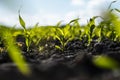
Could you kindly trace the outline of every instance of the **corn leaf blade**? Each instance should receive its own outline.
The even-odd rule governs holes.
[[[19,13],[19,22],[21,26],[25,29],[26,29],[24,20],[22,18]]]

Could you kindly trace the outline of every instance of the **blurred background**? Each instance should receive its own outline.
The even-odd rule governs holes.
[[[109,5],[113,0],[0,0],[0,24],[6,25],[8,26],[12,26],[17,25],[15,26],[20,26],[18,18],[18,11],[20,10],[21,15],[24,20],[25,21],[27,26],[32,26],[39,22],[39,25],[54,25],[58,22],[62,20],[64,25],[66,23],[67,23],[71,20],[79,17],[80,19],[80,24],[86,24],[90,17],[97,16],[101,15],[101,12],[107,9]],[[116,0],[118,1],[111,6],[119,9],[120,7],[120,0]]]

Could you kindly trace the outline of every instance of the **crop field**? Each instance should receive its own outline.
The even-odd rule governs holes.
[[[20,13],[20,11],[18,16],[19,18],[19,22],[21,26],[21,28],[10,27],[2,25],[0,25],[0,80],[120,80],[120,16],[116,14],[116,13],[120,14],[120,10],[116,8],[114,9],[109,8],[104,14],[103,16],[94,16],[90,18],[86,25],[82,25],[79,23],[80,19],[79,18],[72,20],[68,23],[64,25],[61,25],[61,21],[55,24],[57,25],[53,26],[40,26],[36,24],[31,28],[27,28],[26,23]],[[101,21],[97,26],[96,23],[96,19],[97,19],[100,17]]]

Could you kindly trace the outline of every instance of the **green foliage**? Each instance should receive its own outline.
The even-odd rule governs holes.
[[[64,28],[60,28],[60,27],[55,28],[56,32],[55,30],[55,35],[53,35],[54,39],[60,40],[59,41],[61,45],[56,45],[55,47],[63,51],[64,51],[66,44],[71,40],[70,36],[71,37],[69,30],[69,26],[65,26]]]
[[[94,37],[95,34],[93,33],[96,26],[95,21],[95,19],[99,17],[100,16],[95,16],[91,18],[87,25],[87,33],[86,34],[88,38],[88,44],[89,46],[91,42],[93,37]]]
[[[25,23],[21,16],[20,15],[19,13],[19,21],[21,25],[24,29],[25,30],[26,30]]]
[[[2,39],[4,39],[4,41],[5,47],[6,47],[9,54],[9,55],[15,64],[16,64],[18,68],[24,75],[28,75],[30,72],[30,70],[26,62],[25,62],[24,58],[21,54],[21,52],[17,46],[15,45],[15,41],[12,35],[12,34],[9,29],[3,29],[3,31],[1,31],[2,35]]]
[[[108,9],[103,15],[99,16],[94,16],[91,18],[90,19],[86,25],[82,26],[81,26],[79,22],[79,18],[72,20],[67,24],[63,26],[61,24],[62,21],[58,22],[55,26],[38,26],[38,23],[33,26],[33,28],[26,28],[26,26],[25,22],[19,12],[19,22],[21,26],[24,29],[20,29],[10,28],[4,26],[0,26],[0,43],[1,45],[4,41],[5,46],[7,49],[11,58],[15,63],[18,67],[20,71],[24,74],[25,74],[29,73],[29,69],[26,64],[23,57],[20,54],[21,52],[15,44],[15,40],[14,39],[19,35],[23,35],[25,38],[25,43],[27,47],[27,52],[31,50],[30,49],[31,44],[38,48],[40,50],[38,51],[44,50],[45,45],[48,44],[49,41],[58,41],[58,43],[53,43],[54,47],[55,48],[61,50],[63,53],[66,49],[66,46],[70,41],[78,39],[81,41],[85,41],[87,43],[83,44],[86,46],[90,46],[91,42],[91,41],[96,40],[98,43],[103,41],[105,38],[109,39],[113,41],[120,41],[120,16],[119,16],[114,12],[120,12],[120,10],[116,8],[115,9],[111,9],[111,5],[117,1],[114,1],[109,5]],[[118,67],[116,61],[115,61],[110,58],[106,56],[100,55],[102,56],[97,56],[93,57],[93,61],[95,65],[106,68],[113,69]],[[97,26],[95,22],[95,21],[97,18],[101,18],[102,20]]]
[[[114,10],[118,12],[120,12],[120,10],[115,8],[116,9],[112,9],[110,8],[112,4],[113,3],[117,2],[115,1],[111,2],[111,3],[108,9],[108,10],[105,14],[103,21],[99,24],[100,32],[100,37],[99,35],[100,39],[101,42],[104,38],[108,38],[114,41],[119,41],[120,39],[120,18],[116,13],[115,15]],[[93,58],[93,62],[96,66],[100,67],[114,70],[119,68],[119,66],[118,62],[111,58],[107,56],[103,55],[98,55],[100,56],[94,56]]]
[[[26,40],[25,43],[26,41],[27,50],[28,52],[30,47],[31,41],[32,36],[31,38],[31,32],[30,31],[26,29],[25,23],[21,16],[20,17],[20,12],[19,15],[19,19],[20,25],[23,27],[24,31],[24,35]]]
[[[117,69],[119,66],[117,62],[113,59],[109,57],[104,55],[99,55],[101,56],[95,56],[93,57],[93,61],[96,66],[108,69]]]
[[[65,49],[65,47],[69,41],[73,40],[76,36],[75,37],[76,33],[74,33],[79,30],[80,27],[78,25],[77,28],[75,28],[76,26],[72,26],[69,24],[74,23],[74,25],[76,24],[79,19],[75,19],[73,20],[72,20],[67,24],[63,27],[59,27],[58,24],[60,25],[60,23],[59,23],[55,26],[57,27],[53,29],[54,33],[53,35],[52,33],[52,37],[56,40],[57,39],[60,43],[60,45],[55,45],[55,48],[60,49],[58,50],[64,51]],[[72,34],[71,35],[71,33],[72,33]],[[77,30],[77,29],[78,29],[78,30]]]

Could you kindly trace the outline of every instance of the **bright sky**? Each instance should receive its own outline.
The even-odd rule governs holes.
[[[87,23],[87,21],[90,17],[95,16],[101,15],[100,14],[102,10],[103,12],[104,8],[108,8],[109,4],[114,0],[0,0],[0,24],[3,24],[12,26],[16,25],[19,26],[18,13],[18,11],[21,7],[21,15],[25,21],[27,26],[35,25],[38,21],[39,23],[39,25],[54,25],[58,22],[62,20],[63,20],[63,23],[67,23],[68,22],[72,19],[74,19],[79,17],[80,19],[80,23],[82,24]],[[120,1],[118,0],[117,2],[112,5],[113,6],[119,8],[120,8]]]

